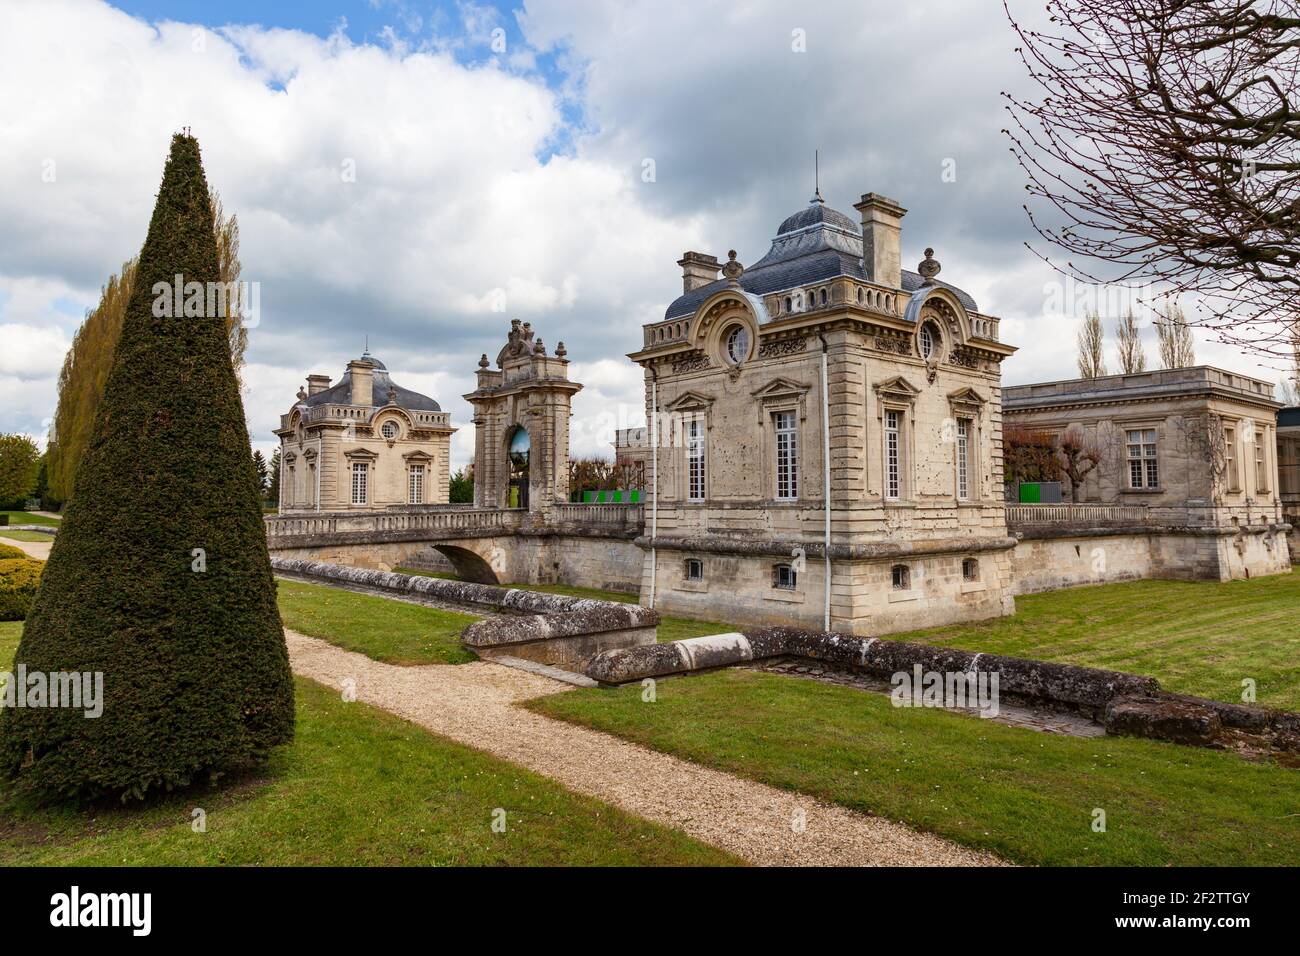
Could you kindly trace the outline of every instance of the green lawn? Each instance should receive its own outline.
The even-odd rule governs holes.
[[[200,788],[133,808],[37,808],[16,800],[0,785],[0,865],[707,865],[739,862],[676,831],[640,820],[600,802],[574,794],[533,773],[446,740],[364,704],[343,702],[337,693],[311,681],[297,681],[297,732],[294,744],[278,750],[262,773],[215,789]],[[0,623],[0,660],[11,661],[20,633],[20,623]],[[496,834],[490,826],[497,807],[505,810],[506,832]],[[206,833],[192,829],[194,807],[206,812]]]
[[[1300,711],[1300,573],[1294,573],[1230,582],[1182,582],[1149,580],[1071,589],[1017,598],[1016,615],[982,623],[923,630],[891,637],[982,651],[1107,668],[1154,676],[1169,690],[1241,703],[1242,679],[1254,679],[1258,704]]]
[[[278,584],[278,603],[285,626],[301,633],[321,638],[346,649],[356,651],[379,661],[396,664],[462,663],[478,659],[460,644],[459,635],[465,627],[479,618],[473,616],[327,586],[280,580]]]
[[[1234,754],[1126,738],[1079,739],[1046,734],[937,710],[894,708],[886,695],[739,668],[658,682],[656,703],[644,703],[639,683],[614,690],[581,690],[528,702],[538,712],[590,726],[686,759],[912,825],[1027,865],[1300,865],[1300,770],[1248,763]],[[1106,811],[1106,833],[1092,831],[1095,808]]]
[[[52,543],[55,538],[51,535],[40,532],[11,529],[0,525],[0,537],[7,538],[13,540],[28,542],[39,542]]]
[[[736,630],[733,625],[682,617],[662,616],[657,631],[657,640],[662,643]],[[504,586],[581,598],[590,598],[628,603],[639,603],[639,594],[595,588],[557,584],[509,584]],[[455,575],[443,572],[432,572],[401,567],[393,569],[402,573],[456,580]]]
[[[19,511],[0,511],[0,515],[8,515],[10,525],[36,525],[55,526],[59,525],[61,520],[29,512]]]

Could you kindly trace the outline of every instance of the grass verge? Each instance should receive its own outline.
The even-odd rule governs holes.
[[[1300,574],[1294,573],[1227,582],[1149,580],[1077,588],[1017,598],[1016,615],[985,622],[917,631],[890,637],[973,650],[1113,669],[1157,677],[1164,689],[1241,703],[1244,679],[1253,681],[1258,705],[1300,711]]]
[[[436,663],[455,664],[476,660],[476,656],[460,644],[459,636],[464,627],[478,619],[474,616],[343,589],[280,579],[278,583],[278,602],[282,619],[286,627],[307,635],[321,638],[343,648],[361,653],[375,660],[399,665]]]
[[[1300,862],[1300,771],[1270,764],[1251,764],[1232,754],[1126,738],[1083,739],[1052,735],[935,710],[894,708],[886,695],[750,670],[730,670],[659,682],[656,703],[644,703],[639,683],[615,690],[582,690],[528,702],[537,712],[601,730],[682,758],[908,824],[1020,863],[1054,865],[1295,865]],[[1105,812],[1105,833],[1092,829],[1097,809]]]
[[[292,745],[278,750],[261,773],[214,788],[198,788],[134,807],[35,807],[14,799],[0,784],[0,865],[714,865],[740,862],[681,833],[631,816],[598,801],[577,795],[534,773],[447,740],[367,705],[342,702],[339,694],[311,681],[297,680],[297,735]],[[12,661],[22,624],[0,623],[0,660]],[[506,810],[506,832],[494,833],[490,827],[497,807]],[[205,811],[206,832],[194,832],[194,809]]]
[[[0,511],[0,515],[7,515],[9,519],[8,524],[13,525],[33,525],[56,526],[60,524],[61,519],[51,518],[45,515],[22,511]]]

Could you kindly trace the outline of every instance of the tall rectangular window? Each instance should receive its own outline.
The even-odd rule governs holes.
[[[363,462],[355,462],[352,466],[351,498],[352,504],[366,504],[368,500],[368,464]]]
[[[701,501],[705,500],[706,468],[705,426],[701,420],[693,419],[687,425],[688,477],[688,501]]]
[[[1156,437],[1155,429],[1127,430],[1127,456],[1129,464],[1129,486],[1136,489],[1143,488],[1159,488]]]
[[[885,491],[887,499],[899,499],[901,490],[901,443],[900,438],[901,412],[888,409],[885,413]]]
[[[780,500],[795,500],[798,496],[798,456],[796,415],[792,410],[775,413],[774,420],[776,447],[776,497]]]
[[[970,421],[966,419],[957,419],[957,497],[961,500],[969,500],[970,494]]]
[[[424,502],[424,488],[425,468],[424,464],[410,464],[408,474],[408,503],[419,504]]]
[[[1256,491],[1262,493],[1269,491],[1266,463],[1266,438],[1267,430],[1256,425],[1254,432],[1255,436],[1254,446]]]
[[[1227,427],[1224,430],[1225,483],[1228,491],[1233,492],[1240,490],[1238,476],[1236,448],[1237,444],[1235,428]]]

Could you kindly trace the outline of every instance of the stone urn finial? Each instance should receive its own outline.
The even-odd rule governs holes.
[[[533,354],[539,356],[544,356],[546,353],[543,341],[539,338],[537,338],[534,343],[533,350]]]
[[[300,386],[300,387],[296,394],[299,401],[305,400],[308,395],[306,389]]]
[[[486,369],[489,367],[490,363],[486,353],[483,353],[478,363],[478,367],[481,369]]]
[[[934,252],[933,248],[925,248],[925,258],[918,266],[917,272],[923,277],[925,285],[933,285],[935,278],[941,270],[941,266],[939,262],[933,258]]]
[[[736,259],[737,254],[735,250],[729,250],[728,255],[728,262],[723,266],[722,271],[727,280],[733,285],[738,284],[739,277],[744,273],[744,268]]]
[[[557,345],[555,352],[555,356],[559,358],[564,358],[567,354],[567,350],[562,340]]]

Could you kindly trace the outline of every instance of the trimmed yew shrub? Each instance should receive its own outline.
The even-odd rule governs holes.
[[[22,620],[26,617],[38,589],[44,562],[29,558],[19,551],[19,557],[7,557],[0,553],[0,621]]]
[[[25,790],[47,796],[140,798],[152,790],[178,788],[257,761],[293,735],[292,680],[277,605],[248,435],[223,319],[209,315],[171,318],[155,314],[154,298],[177,277],[205,288],[219,279],[212,213],[198,143],[189,135],[176,135],[172,142],[112,366],[84,456],[15,658],[30,671],[103,672],[103,716],[89,719],[73,707],[0,710],[0,767]]]

